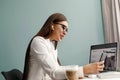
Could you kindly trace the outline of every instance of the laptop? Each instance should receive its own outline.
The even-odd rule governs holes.
[[[118,59],[118,50],[119,52],[118,47],[118,43],[116,42],[112,43],[107,43],[103,44],[91,45],[90,52],[89,64],[90,63],[99,62],[100,61],[104,61],[104,66],[105,66],[103,71],[96,75],[100,76],[98,77],[101,78],[105,78],[105,75],[108,75],[108,77],[112,75],[114,75],[114,73],[117,74],[117,70],[119,70]],[[119,74],[120,76],[120,72],[118,72]]]

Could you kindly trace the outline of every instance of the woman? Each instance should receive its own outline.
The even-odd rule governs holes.
[[[26,53],[25,65],[24,69],[23,80],[61,80],[66,79],[65,75],[66,73],[66,69],[70,68],[68,67],[70,66],[61,66],[57,57],[57,46],[58,42],[62,40],[67,33],[68,29],[68,23],[66,18],[63,14],[59,13],[54,13],[56,14],[52,14],[47,20],[41,29],[31,40],[28,46]],[[104,65],[104,62],[97,62],[99,63],[94,63],[83,66],[78,67],[79,77],[83,77],[84,75],[85,74],[96,73],[103,70]]]

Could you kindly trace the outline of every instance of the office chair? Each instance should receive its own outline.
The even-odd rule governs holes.
[[[3,71],[1,72],[5,79],[6,80],[22,80],[22,72],[20,70],[16,69],[13,69],[9,71]]]

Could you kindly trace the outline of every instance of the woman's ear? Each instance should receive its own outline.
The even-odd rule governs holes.
[[[54,30],[54,26],[53,25],[51,26],[52,30]]]

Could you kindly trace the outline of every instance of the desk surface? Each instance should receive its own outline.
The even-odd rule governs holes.
[[[81,80],[92,80],[90,79],[99,80],[120,80],[120,72],[104,72],[106,73],[102,73],[96,74],[96,78],[95,76],[93,77],[86,77]],[[95,75],[95,74],[94,73],[94,75]]]

